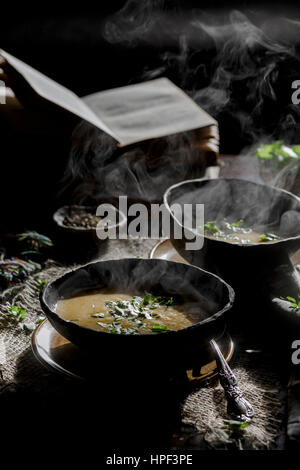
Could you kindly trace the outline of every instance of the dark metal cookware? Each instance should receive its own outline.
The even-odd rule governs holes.
[[[169,188],[164,195],[164,202],[171,215],[173,221],[171,237],[171,241],[181,256],[193,264],[204,268],[219,275],[232,285],[235,290],[240,314],[247,309],[252,315],[257,314],[262,318],[261,312],[269,309],[278,314],[274,317],[284,321],[291,317],[286,314],[288,305],[278,301],[280,297],[285,295],[296,296],[300,293],[300,277],[290,261],[290,256],[300,248],[300,198],[284,190],[269,186],[241,179],[229,178],[219,178],[217,179],[200,179],[184,181]],[[191,229],[183,224],[185,229],[182,239],[175,239],[174,234],[175,228],[183,227],[170,207],[175,203],[181,206],[187,203],[204,204],[205,221],[219,221],[225,218],[231,222],[243,219],[245,226],[257,228],[263,233],[275,225],[278,227],[281,239],[271,243],[235,244],[205,236],[203,249],[197,250],[186,250],[186,244],[189,240],[186,234],[191,235]],[[293,319],[300,329],[300,321],[294,315]]]
[[[153,259],[120,259],[92,263],[74,270],[53,281],[45,288],[40,297],[41,305],[48,319],[58,332],[72,342],[87,350],[97,354],[99,365],[106,363],[113,366],[122,364],[126,369],[139,364],[148,367],[152,365],[159,368],[163,367],[191,369],[199,362],[199,355],[203,349],[208,346],[211,339],[217,339],[223,333],[225,326],[225,316],[232,306],[234,299],[234,291],[229,285],[217,276],[196,267],[169,261]],[[93,330],[65,320],[58,316],[55,310],[58,300],[78,294],[101,288],[115,288],[119,291],[137,292],[146,291],[154,293],[174,296],[178,299],[193,302],[199,309],[199,321],[190,327],[177,331],[169,331],[158,334],[143,334],[131,335],[113,334]]]

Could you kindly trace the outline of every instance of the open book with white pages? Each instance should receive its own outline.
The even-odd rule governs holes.
[[[114,138],[121,147],[146,140],[193,130],[200,130],[199,137],[205,141],[211,138],[218,143],[218,126],[216,121],[193,101],[190,97],[167,78],[160,78],[136,84],[98,92],[81,98],[71,91],[2,49],[0,49],[0,53],[7,61],[13,67],[22,75],[36,93],[43,98],[91,123]]]

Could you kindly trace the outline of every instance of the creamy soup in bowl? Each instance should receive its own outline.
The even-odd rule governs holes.
[[[203,348],[209,344],[210,339],[222,336],[224,332],[226,314],[231,309],[234,299],[233,289],[218,276],[193,266],[164,260],[131,258],[127,259],[99,261],[76,269],[49,283],[40,295],[41,306],[52,325],[62,336],[99,359],[103,368],[103,362],[113,364],[126,363],[128,359],[145,364],[167,364],[178,367],[191,365],[195,360],[198,364],[197,356]]]
[[[189,327],[199,320],[199,308],[186,303],[178,304],[173,296],[157,296],[147,292],[139,295],[133,295],[123,292],[102,290],[104,291],[95,291],[60,300],[57,305],[56,311],[59,316],[64,319],[82,326],[96,330],[114,334],[125,334],[162,333],[168,331],[174,331]]]

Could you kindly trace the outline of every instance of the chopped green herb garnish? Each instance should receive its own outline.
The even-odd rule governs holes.
[[[102,327],[106,328],[110,325],[108,323],[98,322],[97,323],[98,325]]]
[[[264,234],[262,234],[259,239],[259,242],[264,242],[268,241],[267,236]]]
[[[167,308],[175,303],[174,297],[160,296],[155,296],[150,293],[146,292],[144,297],[137,296],[133,296],[131,300],[107,301],[105,304],[106,309],[112,318],[112,322],[104,322],[98,321],[97,324],[112,334],[138,334],[142,328],[147,328],[146,320],[152,320],[161,316],[155,312],[156,308],[163,306]],[[168,329],[165,325],[155,324],[152,331],[165,331]],[[89,316],[96,318],[104,318],[106,313],[93,313]],[[126,319],[126,327],[122,326],[122,321]]]
[[[242,219],[236,221],[230,222],[225,218],[223,220],[215,221],[209,221],[204,224],[204,234],[210,237],[214,237],[219,240],[229,241],[233,243],[248,244],[258,242],[268,242],[278,240],[281,238],[279,236],[273,233],[264,233],[260,235],[253,229],[244,225],[244,220]]]
[[[143,327],[144,325],[145,324],[140,324],[136,326],[131,328],[127,328],[123,327],[122,326],[119,322],[113,321],[115,322],[109,323],[97,322],[100,326],[106,329],[109,333],[116,334],[137,334],[139,329]]]
[[[173,297],[169,297],[171,298],[162,301],[161,304],[162,305],[170,306],[174,304],[174,299]]]
[[[146,293],[144,298],[138,296],[134,296],[131,301],[127,300],[114,302],[110,301],[106,302],[105,306],[110,309],[107,312],[115,318],[125,318],[130,320],[135,321],[140,318],[145,318],[149,320],[154,319],[155,309],[162,305],[167,307],[174,304],[174,297],[168,297],[158,296],[154,297],[151,293]]]
[[[244,223],[244,222],[242,219],[236,222],[231,223],[230,226],[234,228],[235,227],[241,227]]]
[[[152,331],[155,332],[167,331],[170,329],[165,325],[156,323],[152,327]]]
[[[150,302],[152,298],[152,296],[149,292],[148,295],[147,293],[143,300],[143,304],[145,305],[148,305]]]
[[[261,242],[265,242],[272,241],[278,239],[279,239],[279,237],[273,234],[269,233],[265,234],[262,234],[259,239],[258,241]]]
[[[217,227],[216,222],[217,221],[208,221],[204,224],[203,229],[204,227],[204,233],[209,234],[214,234],[219,232],[221,230]]]

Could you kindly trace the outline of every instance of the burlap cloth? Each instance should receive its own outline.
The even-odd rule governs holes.
[[[23,322],[16,323],[7,319],[5,313],[9,312],[11,305],[17,305],[26,308],[27,312],[26,322],[37,324],[42,313],[39,301],[40,280],[49,280],[62,274],[71,268],[49,261],[44,270],[29,278],[21,285],[9,289],[2,293],[1,297],[0,318],[0,362],[1,366],[0,391],[12,384],[28,389],[41,389],[45,388],[50,391],[55,381],[56,375],[45,368],[34,358],[30,348],[31,334],[23,330]],[[265,355],[262,361],[253,362],[253,356],[241,352],[233,364],[233,369],[246,398],[251,402],[255,410],[255,417],[243,434],[242,445],[243,449],[267,449],[276,447],[276,441],[282,431],[282,426],[284,410],[278,387],[278,377],[271,358]],[[198,388],[188,393],[181,405],[182,425],[192,426],[195,432],[200,433],[209,448],[226,448],[232,441],[229,433],[224,428],[224,419],[228,419],[226,412],[226,404],[222,388],[218,385],[214,388],[210,387]],[[110,241],[109,249],[102,259],[133,257],[148,257],[151,249],[157,241],[151,240]]]

